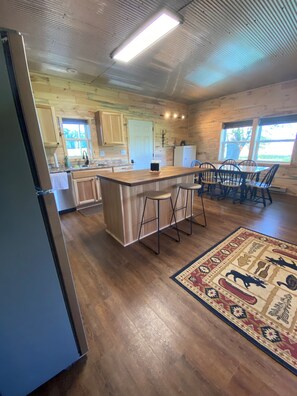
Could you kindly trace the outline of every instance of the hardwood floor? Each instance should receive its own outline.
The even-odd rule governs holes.
[[[181,244],[176,243],[165,236],[161,236],[161,253],[158,257],[138,243],[124,248],[105,232],[102,213],[86,217],[77,212],[62,215],[62,223],[88,340],[89,348],[88,356],[35,391],[33,395],[121,395],[125,396],[168,395],[296,395],[297,378],[287,370],[214,315],[169,278],[174,273],[238,227],[243,226],[292,242],[296,244],[297,198],[275,195],[273,204],[264,209],[261,205],[256,206],[234,204],[229,200],[220,201],[205,199],[208,227],[193,226],[193,236],[181,235]]]

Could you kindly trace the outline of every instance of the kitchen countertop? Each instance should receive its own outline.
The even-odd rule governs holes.
[[[197,173],[197,168],[191,168],[171,166],[167,166],[161,168],[160,172],[152,172],[149,170],[134,170],[128,172],[114,173],[102,175],[97,175],[102,179],[128,186],[135,186],[159,181],[193,174]],[[198,171],[201,172],[201,169]]]
[[[121,167],[130,165],[132,164],[126,163],[122,164],[112,165],[93,165],[85,167],[86,166],[76,167],[65,168],[63,167],[57,168],[53,168],[49,169],[49,172],[52,173],[68,172],[72,172],[88,170],[112,168]]]

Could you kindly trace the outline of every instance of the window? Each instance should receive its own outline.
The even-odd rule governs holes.
[[[250,147],[250,143],[252,134],[252,127],[253,121],[249,120],[245,121],[225,123],[222,130],[221,137],[220,152],[219,159],[223,160],[231,158],[237,160],[241,160],[248,159]]]
[[[297,133],[297,115],[261,118],[253,129],[253,120],[225,123],[223,124],[223,128],[221,134],[219,160],[223,160],[231,158],[237,160],[252,159],[258,162],[283,163],[291,163],[293,151]]]
[[[278,117],[264,118],[259,120],[259,126],[256,137],[254,155],[255,160],[262,162],[266,161],[271,162],[290,163],[297,131],[297,117],[295,114],[294,116]]]
[[[83,157],[83,151],[86,151],[88,155],[92,152],[90,130],[87,120],[73,119],[66,119],[62,119],[63,130],[67,154],[70,157]]]

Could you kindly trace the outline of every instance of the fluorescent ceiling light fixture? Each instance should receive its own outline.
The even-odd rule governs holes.
[[[173,12],[166,9],[162,9],[145,23],[145,25],[140,28],[121,45],[121,46],[111,53],[111,58],[124,62],[128,62],[156,42],[162,37],[171,31],[181,23],[182,23],[182,17],[178,15]]]

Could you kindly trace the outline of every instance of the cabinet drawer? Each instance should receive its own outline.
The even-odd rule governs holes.
[[[99,174],[105,173],[108,172],[112,172],[112,168],[106,168],[102,169],[98,168],[99,169],[92,169],[76,171],[72,172],[72,178],[74,179],[78,179],[90,177],[94,177],[94,178]]]

